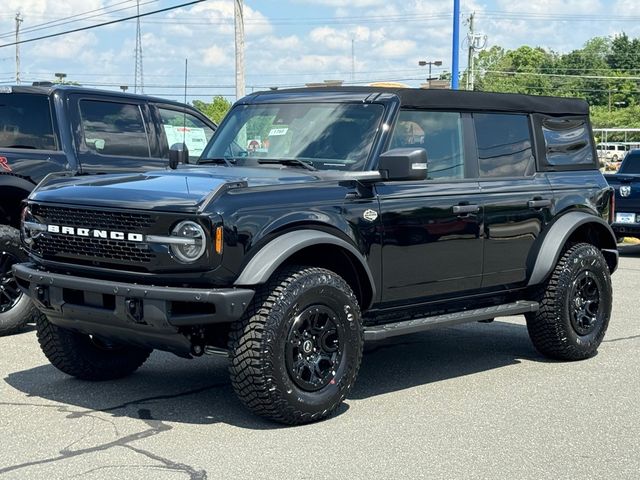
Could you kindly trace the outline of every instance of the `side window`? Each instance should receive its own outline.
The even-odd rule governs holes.
[[[204,149],[214,132],[210,127],[194,115],[176,110],[164,108],[159,108],[160,115],[167,142],[167,151],[174,143],[185,143],[189,151],[190,160],[194,161],[199,158]]]
[[[390,148],[417,147],[425,148],[428,160],[428,179],[462,179],[465,175],[462,125],[461,114],[457,112],[444,112],[409,110],[401,110],[390,143]]]
[[[44,95],[39,95],[12,93],[2,93],[0,97],[0,148],[16,148],[27,149],[56,150],[56,144],[49,101],[48,97]]]
[[[85,145],[99,154],[147,158],[151,156],[147,133],[139,105],[104,101],[80,100],[80,109]]]
[[[585,117],[574,118],[565,117],[563,118],[552,118],[548,117],[542,119],[542,130],[545,142],[546,152],[546,161],[548,165],[553,166],[576,165],[595,165],[594,159],[592,153],[591,138]]]
[[[473,116],[478,147],[479,167],[480,177],[507,177],[530,176],[535,173],[535,165],[528,116],[519,114],[475,113]]]

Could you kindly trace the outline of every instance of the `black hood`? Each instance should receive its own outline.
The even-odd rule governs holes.
[[[57,178],[45,181],[31,194],[30,198],[35,201],[88,206],[98,206],[133,209],[182,212],[196,212],[207,202],[226,189],[257,186],[284,185],[317,181],[321,178],[313,172],[294,168],[208,166],[173,170],[126,174],[102,175]]]

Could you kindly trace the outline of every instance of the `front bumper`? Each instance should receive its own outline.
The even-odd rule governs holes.
[[[615,223],[611,225],[613,231],[617,237],[623,237],[627,236],[632,237],[640,237],[640,224],[636,223]]]
[[[37,307],[55,324],[87,333],[168,350],[185,350],[184,335],[179,333],[179,327],[197,326],[235,321],[241,317],[255,293],[252,289],[227,288],[209,289],[154,286],[92,279],[38,270],[34,264],[18,264],[12,268],[22,291],[34,300]]]

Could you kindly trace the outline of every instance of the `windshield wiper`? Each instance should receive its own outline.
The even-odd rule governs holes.
[[[317,171],[317,169],[310,164],[306,162],[299,159],[291,158],[293,159],[259,159],[258,162],[260,164],[280,164],[288,166],[299,166],[311,171]]]
[[[202,159],[197,163],[200,164],[212,163],[219,164],[223,164],[223,162],[226,166],[230,167],[234,166],[235,162],[235,160],[233,160],[233,161],[226,157],[218,157],[216,158],[208,158]]]

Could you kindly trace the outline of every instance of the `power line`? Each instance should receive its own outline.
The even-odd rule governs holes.
[[[614,80],[619,80],[623,81],[630,80],[640,80],[640,76],[623,76],[601,75],[580,75],[562,74],[550,73],[528,72],[499,71],[492,70],[485,70],[484,73],[502,74],[512,76],[532,76],[555,77],[567,78],[582,79],[591,79]]]
[[[0,45],[1,48],[26,43],[56,37],[87,30],[118,23],[164,12],[174,10],[179,8],[204,2],[205,0],[194,0],[192,1],[169,7],[141,14],[128,17],[79,28],[38,37],[23,40],[16,42]]]
[[[71,19],[81,16],[105,10],[109,8],[134,1],[135,0],[126,0],[111,5],[66,17],[59,18],[23,29],[24,34],[39,30],[60,26],[65,24],[97,17],[101,16],[104,13],[113,13],[119,11],[128,9],[133,7],[133,5],[124,8],[102,13],[98,15],[70,21],[68,23],[63,21]],[[11,36],[13,32],[0,33],[0,38]],[[65,22],[58,25],[50,25],[59,23],[60,22]]]

